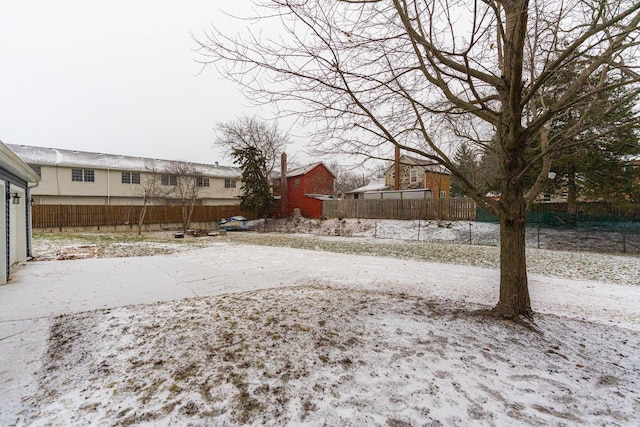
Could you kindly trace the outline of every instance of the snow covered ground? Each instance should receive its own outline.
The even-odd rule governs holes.
[[[52,244],[50,239],[38,239],[35,246],[43,260],[65,253],[81,259],[31,262],[15,271],[13,283],[0,287],[0,425],[388,425],[636,425],[640,424],[640,261],[639,257],[529,249],[529,261],[535,266],[530,278],[536,328],[497,321],[485,313],[497,298],[498,273],[495,267],[495,247],[440,243],[469,225],[421,227],[420,243],[374,239],[369,235],[348,239],[334,237],[348,225],[324,222],[317,228],[307,226],[302,236],[234,234],[224,238],[185,239],[184,243],[153,241],[169,254],[131,257],[151,245],[139,241],[125,242],[68,238]],[[374,231],[409,240],[416,227],[404,222],[377,222]],[[487,240],[496,232],[486,225]],[[122,258],[98,258],[112,254]]]
[[[425,221],[411,220],[407,221],[389,220],[348,219],[334,220],[303,219],[298,221],[292,219],[269,221],[266,227],[268,231],[311,234],[328,236],[332,235],[384,239],[431,242],[435,241],[479,245],[497,246],[499,242],[499,226],[493,223],[466,221]],[[637,224],[633,226],[622,223],[617,229],[587,228],[580,226],[574,229],[541,227],[531,224],[527,229],[527,246],[531,248],[576,251],[585,251],[605,253],[617,253],[640,254],[640,235]],[[255,224],[256,229],[264,229],[264,224]]]

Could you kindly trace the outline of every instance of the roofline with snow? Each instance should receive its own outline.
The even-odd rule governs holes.
[[[25,162],[5,144],[0,140],[0,167],[26,183],[36,183],[41,180],[40,176]]]
[[[446,175],[450,175],[450,173],[444,166],[437,162],[427,163],[423,164],[421,159],[420,159],[403,154],[400,158],[404,158],[408,159],[412,162],[410,163],[400,161],[400,164],[409,166],[413,165],[422,168],[425,172],[429,172],[441,174]],[[385,175],[395,167],[394,164],[385,171]],[[424,159],[424,162],[428,162],[428,159]],[[433,168],[439,169],[434,171]]]
[[[150,166],[160,173],[171,173],[171,165],[178,163],[192,166],[195,172],[204,176],[222,178],[240,178],[241,174],[240,168],[229,166],[222,166],[200,163],[120,155],[74,150],[11,144],[6,145],[15,152],[17,156],[27,163],[45,166],[64,167],[87,167],[106,170],[110,169],[128,171],[150,172]]]
[[[287,171],[286,178],[290,178],[303,175],[309,172],[317,167],[321,165],[324,166],[327,171],[335,178],[335,174],[324,164],[325,163],[321,161],[299,167],[297,167]],[[276,173],[271,179],[278,179],[281,177],[281,173]]]

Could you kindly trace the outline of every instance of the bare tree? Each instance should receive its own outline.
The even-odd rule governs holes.
[[[151,160],[145,163],[145,168],[146,172],[141,179],[140,193],[139,194],[142,198],[143,204],[139,214],[137,230],[139,235],[141,233],[147,211],[148,205],[158,204],[170,195],[172,189],[169,187],[162,187],[160,180],[161,175],[158,171],[156,162]]]
[[[369,183],[370,179],[365,175],[369,174],[362,171],[356,171],[357,166],[346,166],[342,165],[337,161],[332,161],[327,165],[329,170],[335,175],[334,186],[334,195],[338,197],[343,197],[346,192],[363,186]]]
[[[594,117],[607,117],[617,104],[626,101],[603,102],[600,95],[615,86],[628,88],[625,97],[638,94],[640,3],[634,0],[484,0],[480,1],[442,0],[262,0],[262,22],[276,21],[278,36],[246,28],[244,35],[228,35],[213,28],[200,43],[203,63],[215,64],[227,77],[241,84],[248,98],[258,103],[282,102],[283,108],[294,106],[305,119],[324,122],[313,135],[323,150],[387,159],[395,147],[428,158],[448,168],[475,201],[500,219],[500,296],[493,312],[504,317],[531,316],[526,266],[525,229],[527,208],[539,193],[549,173],[554,157],[575,143],[575,136],[591,131],[591,138],[597,136]],[[497,158],[500,193],[499,201],[487,196],[451,159],[462,141]],[[579,120],[559,133],[551,133],[553,120],[578,108],[588,120]],[[570,66],[580,70],[570,85],[549,89],[555,75]],[[619,126],[637,126],[637,117]]]
[[[254,117],[244,116],[236,120],[223,123],[220,122],[216,124],[218,135],[215,144],[220,147],[231,157],[234,149],[244,150],[249,149],[257,149],[265,159],[268,174],[270,175],[276,167],[280,159],[280,155],[288,142],[288,136],[280,130],[275,122],[269,124]]]
[[[171,196],[181,208],[182,216],[182,231],[186,234],[190,226],[195,204],[197,199],[203,176],[198,173],[192,164],[184,162],[172,161],[168,168],[170,175],[168,176],[172,190]]]

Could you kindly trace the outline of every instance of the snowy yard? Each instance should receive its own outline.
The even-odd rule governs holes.
[[[61,261],[39,261],[18,271],[18,286],[52,282],[63,305],[48,322],[48,341],[37,358],[36,383],[0,421],[12,425],[307,425],[311,426],[518,425],[639,425],[640,415],[640,257],[529,248],[532,301],[537,314],[534,328],[495,320],[485,312],[497,298],[496,247],[452,243],[469,225],[421,227],[421,241],[374,239],[363,231],[333,222],[302,227],[300,235],[240,233],[224,237],[171,241],[157,236],[149,241],[96,237],[37,238],[35,248],[41,259],[92,258]],[[124,303],[112,292],[86,298],[78,309],[69,302],[75,295],[64,294],[64,276],[77,270],[102,280],[97,294],[121,279],[104,279],[128,268],[142,273],[113,292],[127,293],[132,286],[149,289]],[[417,229],[407,222],[377,222],[374,232],[411,240]],[[187,290],[183,293],[149,297],[154,287]],[[489,225],[481,230],[487,240],[495,237],[495,231]],[[130,258],[134,255],[149,255],[154,246],[164,255]],[[104,256],[128,257],[96,262]]]

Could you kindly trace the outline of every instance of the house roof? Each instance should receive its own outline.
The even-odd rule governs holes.
[[[383,191],[391,188],[391,186],[385,184],[384,178],[380,179],[372,180],[369,184],[346,192],[347,194],[356,193],[363,193],[369,191]]]
[[[334,200],[334,198],[332,195],[314,194],[305,194],[306,197],[308,197],[323,201]]]
[[[161,173],[170,173],[174,161],[141,157],[137,157],[80,151],[12,144],[8,144],[9,148],[15,152],[23,161],[30,164],[48,166],[77,167],[99,169],[112,169],[128,171],[147,171],[152,168]],[[196,172],[208,177],[229,178],[239,178],[241,174],[241,169],[234,167],[186,162],[178,162],[190,164]]]
[[[28,183],[40,182],[40,178],[37,173],[8,146],[0,141],[0,168],[1,168],[9,172]]]
[[[286,175],[288,179],[289,178],[298,176],[306,174],[317,167],[321,165],[325,167],[331,174],[335,179],[335,176],[327,166],[322,162],[316,162],[307,165],[288,170]],[[273,178],[279,178],[282,174],[278,173]]]
[[[426,172],[430,172],[448,175],[450,175],[449,171],[441,165],[435,162],[428,159],[423,158],[419,158],[406,155],[401,155],[400,162],[405,164],[409,164],[420,167]],[[394,166],[392,165],[385,173],[385,174],[392,170],[393,170]]]

